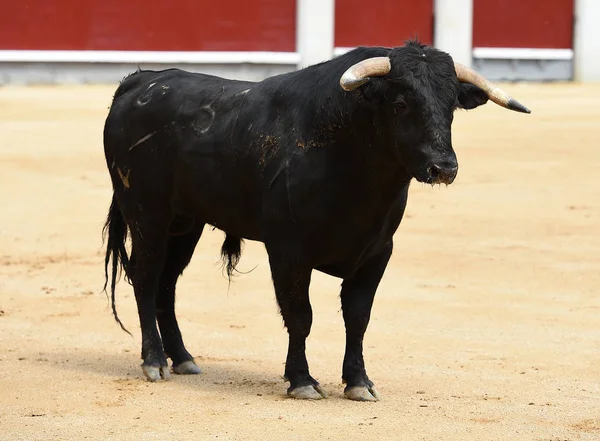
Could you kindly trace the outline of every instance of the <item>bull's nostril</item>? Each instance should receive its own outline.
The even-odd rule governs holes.
[[[448,184],[452,183],[457,174],[458,168],[457,166],[446,167],[442,167],[436,164],[432,164],[428,169],[430,182],[433,183],[443,183]]]
[[[430,166],[428,170],[430,177],[433,181],[437,181],[437,180],[439,177],[441,172],[441,168],[437,165],[433,164],[435,165]]]

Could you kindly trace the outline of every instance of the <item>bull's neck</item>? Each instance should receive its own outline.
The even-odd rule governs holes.
[[[366,109],[360,109],[349,114],[337,121],[337,128],[333,140],[333,144],[336,150],[341,150],[343,154],[353,158],[357,166],[364,169],[364,176],[378,182],[384,179],[389,182],[410,181],[410,176],[401,162],[394,137],[389,132],[379,121],[383,119],[376,113],[371,112]]]

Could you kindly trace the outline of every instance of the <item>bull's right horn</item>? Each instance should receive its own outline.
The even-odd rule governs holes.
[[[343,89],[347,91],[351,91],[359,87],[369,81],[369,77],[376,76],[381,76],[389,73],[391,69],[391,65],[389,57],[372,57],[359,62],[347,69],[340,79],[340,84]]]

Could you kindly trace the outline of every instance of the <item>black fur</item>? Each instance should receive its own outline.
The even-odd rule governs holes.
[[[241,248],[243,241],[239,238],[227,234],[221,248],[221,256],[223,261],[223,265],[225,269],[229,282],[231,282],[232,277],[233,273],[236,269],[241,257]]]
[[[116,310],[115,297],[116,282],[123,268],[129,280],[129,259],[125,245],[128,234],[128,227],[124,220],[121,212],[113,196],[108,215],[102,231],[103,241],[107,244],[106,248],[105,263],[105,283],[103,289],[105,293],[108,284],[109,276],[108,269],[110,261],[112,260],[111,288],[111,306],[114,318],[124,331],[131,335],[119,318]]]
[[[112,301],[119,263],[133,283],[142,331],[142,356],[145,369],[165,368],[168,355],[176,365],[193,359],[184,346],[174,313],[175,284],[192,256],[205,224],[221,229],[227,235],[220,251],[229,281],[239,262],[243,239],[263,242],[268,253],[275,294],[290,338],[285,371],[292,392],[302,386],[319,386],[309,372],[304,346],[313,320],[308,294],[313,269],[343,279],[341,298],[346,330],[346,348],[342,376],[348,387],[374,387],[364,368],[362,345],[374,296],[391,254],[394,235],[402,219],[412,178],[425,183],[453,182],[458,164],[451,140],[452,113],[458,108],[472,109],[488,101],[484,92],[476,87],[458,82],[451,56],[412,40],[400,48],[361,47],[326,62],[257,82],[237,81],[174,69],[135,72],[120,82],[104,127],[104,150],[114,194],[105,229],[109,231],[105,268],[107,284],[109,262],[112,257]],[[340,86],[340,77],[352,65],[369,57],[389,56],[392,68],[387,75],[373,78],[354,91],[346,92]],[[133,245],[130,260],[124,247],[128,231]]]

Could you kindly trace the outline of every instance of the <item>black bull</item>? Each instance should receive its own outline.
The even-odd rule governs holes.
[[[402,219],[411,178],[431,184],[452,183],[459,167],[451,143],[451,125],[456,108],[472,109],[491,100],[513,110],[529,111],[471,70],[457,76],[457,68],[448,54],[410,41],[405,46],[393,48],[360,48],[318,65],[258,82],[236,81],[173,69],[161,71],[138,71],[124,79],[116,91],[104,128],[105,156],[114,191],[105,229],[107,233],[106,279],[112,258],[111,297],[116,321],[115,282],[121,267],[134,288],[142,334],[142,370],[150,382],[169,377],[167,357],[171,358],[175,374],[193,374],[201,372],[183,343],[174,310],[175,284],[190,260],[206,223],[224,231],[226,235],[221,251],[230,277],[239,259],[243,239],[263,242],[268,255],[276,298],[290,338],[284,374],[289,383],[288,395],[298,398],[322,398],[326,394],[309,372],[304,346],[313,321],[308,289],[313,268],[342,279],[341,303],[347,335],[342,371],[346,397],[357,400],[378,400],[378,394],[364,367],[363,341],[376,291],[392,253],[393,236]],[[129,235],[132,243],[129,257],[125,244]]]

